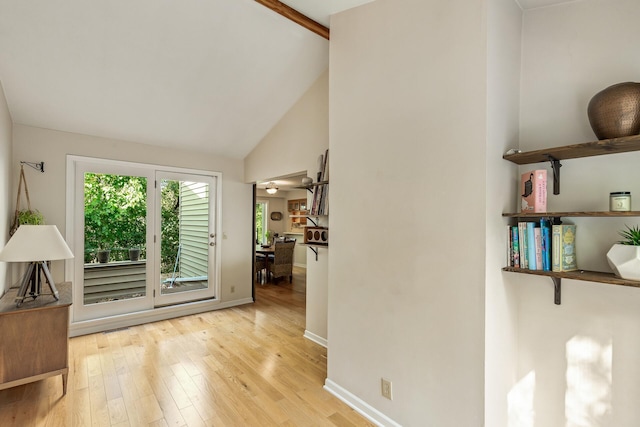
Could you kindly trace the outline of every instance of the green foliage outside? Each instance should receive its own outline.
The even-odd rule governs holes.
[[[84,185],[85,197],[85,262],[94,262],[97,250],[111,250],[110,261],[128,260],[128,248],[137,247],[141,249],[141,258],[146,258],[145,250],[146,236],[146,178],[105,174],[86,173]]]
[[[161,215],[162,219],[161,242],[161,273],[169,273],[173,271],[179,244],[179,210],[180,206],[179,189],[179,181],[169,180],[163,180],[161,184]]]
[[[110,250],[110,261],[120,261],[129,259],[128,249],[136,247],[141,249],[140,259],[146,259],[146,249],[147,179],[142,177],[86,173],[84,185],[85,197],[85,263],[96,262],[97,250]],[[179,242],[179,181],[169,181],[161,182],[161,214],[162,218],[161,243],[161,273],[172,272],[177,253]]]
[[[265,222],[264,218],[266,205],[263,203],[257,203],[255,206],[255,215],[256,237],[256,243],[259,244],[263,243],[263,236],[265,236],[265,232],[264,227]]]

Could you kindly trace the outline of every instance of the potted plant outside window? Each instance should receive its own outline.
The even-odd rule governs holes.
[[[612,246],[607,255],[607,260],[610,266],[616,275],[624,279],[631,280],[640,281],[640,228],[638,225],[631,227],[627,225],[627,229],[618,232],[623,239]]]
[[[129,260],[132,261],[137,261],[139,260],[140,252],[141,251],[139,247],[133,247],[129,249]]]
[[[107,263],[109,262],[110,250],[106,249],[98,249],[96,254],[98,262],[101,263]]]

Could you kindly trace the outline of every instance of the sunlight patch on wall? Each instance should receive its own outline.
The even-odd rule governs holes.
[[[508,423],[509,427],[534,427],[535,423],[534,401],[536,382],[535,372],[531,371],[524,377],[512,388],[507,397],[508,405]]]
[[[606,421],[611,417],[612,403],[612,341],[602,344],[591,338],[576,336],[566,343],[566,356],[567,360],[565,404],[566,427],[588,427],[600,425],[608,425]]]

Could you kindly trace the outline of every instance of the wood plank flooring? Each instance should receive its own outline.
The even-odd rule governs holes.
[[[373,426],[361,416],[322,388],[326,374],[326,349],[304,338],[305,314],[305,290],[304,269],[295,268],[293,284],[284,279],[276,284],[257,285],[256,303],[230,309],[216,311],[69,339],[70,367],[68,393],[62,397],[61,376],[0,391],[0,426],[93,426],[159,426]]]

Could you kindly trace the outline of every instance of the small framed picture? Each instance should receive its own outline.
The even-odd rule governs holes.
[[[282,218],[282,213],[280,212],[272,212],[270,215],[271,220],[276,221],[280,221]]]

